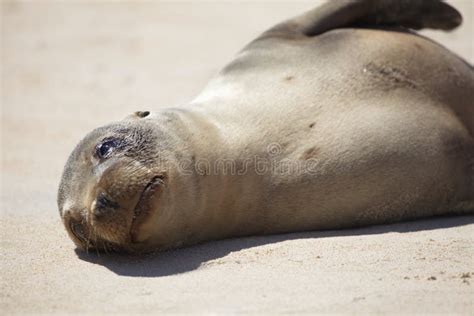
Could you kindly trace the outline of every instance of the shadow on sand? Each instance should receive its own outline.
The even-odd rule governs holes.
[[[393,232],[403,233],[420,231],[433,230],[466,225],[474,223],[474,216],[460,216],[458,217],[441,217],[387,225],[374,226],[355,229],[310,232],[263,236],[239,238],[215,241],[180,249],[158,253],[136,256],[129,256],[121,254],[106,254],[86,253],[76,249],[77,256],[81,259],[91,263],[103,265],[118,275],[137,277],[161,277],[188,272],[198,268],[202,264],[210,260],[223,257],[230,253],[244,249],[290,240],[305,239],[315,239],[331,237],[344,237],[366,235],[381,234]]]

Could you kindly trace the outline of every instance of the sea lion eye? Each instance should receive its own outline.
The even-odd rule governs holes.
[[[99,144],[96,148],[96,154],[99,158],[103,159],[108,157],[118,145],[119,144],[117,140],[109,140]]]

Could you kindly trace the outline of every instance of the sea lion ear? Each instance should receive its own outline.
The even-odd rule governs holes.
[[[148,111],[137,111],[129,115],[128,115],[123,119],[125,120],[134,120],[144,118],[150,115],[150,112]]]
[[[263,34],[266,36],[272,35],[297,34],[309,36],[316,36],[332,29],[348,27],[359,27],[396,26],[414,29],[431,28],[435,29],[450,30],[454,29],[462,23],[462,16],[456,9],[445,3],[439,0],[340,0],[338,1],[329,1],[323,5],[294,18],[277,25]]]

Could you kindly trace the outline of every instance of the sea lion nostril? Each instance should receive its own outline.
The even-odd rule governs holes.
[[[96,203],[96,208],[117,208],[119,207],[118,203],[115,202],[109,199],[102,193],[100,193],[97,198]]]
[[[138,111],[134,113],[136,114],[136,115],[141,118],[147,117],[150,113],[149,111]]]
[[[75,220],[70,220],[69,225],[70,229],[74,236],[82,242],[85,242],[86,240],[85,236],[85,232],[83,224]]]

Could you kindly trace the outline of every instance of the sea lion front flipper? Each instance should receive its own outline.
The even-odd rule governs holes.
[[[301,15],[277,25],[265,33],[265,35],[282,34],[298,34],[308,36],[315,36],[336,28],[364,26],[397,26],[414,29],[430,28],[434,29],[451,30],[462,24],[462,16],[457,10],[446,3],[439,0],[360,0],[356,1],[350,0],[340,0],[338,1],[330,1],[321,6],[307,12]]]

